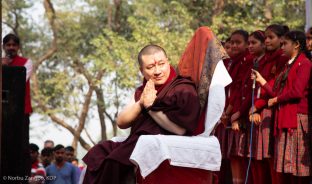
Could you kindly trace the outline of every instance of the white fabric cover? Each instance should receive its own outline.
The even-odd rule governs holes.
[[[205,125],[205,131],[200,135],[206,137],[210,135],[212,131],[218,122],[219,121],[224,109],[226,97],[225,96],[225,91],[224,87],[231,83],[233,81],[232,80],[225,67],[223,61],[219,61],[216,67],[214,72],[209,90],[208,103],[206,114]]]
[[[155,170],[164,160],[169,160],[170,164],[175,166],[204,169],[212,171],[216,171],[220,170],[222,156],[218,139],[214,136],[209,136],[211,132],[217,123],[221,116],[225,105],[225,94],[224,87],[228,85],[231,81],[231,79],[224,65],[222,60],[218,62],[218,63],[214,72],[209,91],[208,106],[206,113],[205,126],[205,132],[197,136],[188,137],[184,136],[158,135],[141,135],[129,160],[139,167],[142,176],[145,177]]]

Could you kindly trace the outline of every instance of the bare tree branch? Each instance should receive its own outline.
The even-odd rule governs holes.
[[[120,23],[120,17],[121,5],[122,1],[120,0],[114,0],[115,10],[114,25],[115,31],[119,32],[121,24]]]
[[[13,12],[15,19],[15,24],[13,29],[14,33],[18,36],[18,32],[19,24],[18,16],[16,12],[17,11],[13,11]]]
[[[91,137],[86,128],[84,128],[84,130],[87,136],[93,145],[95,145],[96,144]]]
[[[106,116],[110,119],[111,122],[114,122],[114,120],[110,114],[105,110],[106,111],[104,111]]]
[[[53,38],[50,49],[48,49],[46,53],[38,59],[36,63],[34,63],[34,71],[36,71],[38,67],[43,62],[47,59],[51,57],[57,50],[57,29],[55,24],[56,14],[55,16],[55,11],[53,7],[53,5],[50,0],[44,0],[44,5],[45,9],[49,22],[50,25],[52,30],[53,36]]]
[[[65,128],[73,134],[73,135],[77,135],[77,131],[71,126],[63,120],[59,118],[55,115],[51,113],[50,114],[51,110],[45,104],[43,104],[43,100],[40,98],[39,85],[36,73],[33,73],[32,78],[33,85],[32,88],[34,93],[37,98],[34,98],[34,99],[42,111],[48,114],[48,115],[51,119],[53,121],[59,125]],[[87,149],[87,150],[91,148],[91,147],[79,134],[79,139],[78,139],[83,148]]]
[[[94,90],[95,89],[91,86],[90,86],[88,91],[85,97],[85,101],[83,105],[82,111],[79,118],[78,126],[75,132],[74,137],[72,144],[72,145],[75,149],[76,150],[79,138],[83,129],[85,125],[87,115],[89,110],[89,106],[91,101],[92,94]]]
[[[14,30],[14,27],[10,24],[4,21],[2,23],[6,25],[13,30]]]
[[[97,104],[98,112],[101,128],[101,139],[103,140],[107,140],[106,129],[105,118],[104,114],[105,110],[105,104],[103,94],[103,90],[100,88],[96,88],[95,93],[96,91],[97,100]]]
[[[84,64],[77,60],[75,60],[72,66],[77,72],[82,74],[85,77],[89,84],[90,85],[95,87],[95,90],[97,98],[97,104],[98,112],[101,128],[101,139],[103,140],[107,140],[106,129],[105,119],[104,115],[105,109],[104,103],[103,90],[97,85],[95,85],[95,81],[101,80],[102,77],[104,73],[104,71],[100,71],[98,74],[98,77],[96,77],[96,80],[94,80],[94,77],[85,69]]]

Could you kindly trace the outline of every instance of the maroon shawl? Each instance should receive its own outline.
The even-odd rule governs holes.
[[[197,127],[200,110],[200,106],[194,83],[189,79],[178,76],[167,83],[162,88],[158,88],[159,92],[155,101],[151,107],[151,111],[163,111],[171,121],[184,128],[187,130],[187,134],[189,134]],[[125,165],[132,165],[129,159],[138,139],[142,135],[152,135],[163,134],[168,135],[172,134],[159,126],[151,117],[148,113],[141,112],[133,123],[129,137],[123,142],[118,143],[110,141],[103,141],[92,148],[82,160],[87,164],[89,170],[94,173],[101,174],[101,167],[106,159],[111,159],[119,162]],[[143,91],[141,86],[137,92],[137,100],[139,96],[138,91]]]

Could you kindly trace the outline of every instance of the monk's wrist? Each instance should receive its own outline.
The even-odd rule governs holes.
[[[147,113],[151,110],[151,106],[147,107],[146,107],[141,103],[139,103],[141,110],[141,112],[146,113]]]

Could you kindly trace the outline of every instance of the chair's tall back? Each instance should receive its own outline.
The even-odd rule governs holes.
[[[229,84],[231,80],[223,64],[222,59],[229,58],[225,50],[222,46],[220,42],[216,37],[212,31],[212,30],[207,27],[199,27],[196,31],[190,42],[188,44],[179,62],[178,67],[178,73],[183,76],[191,77],[195,83],[197,88],[199,98],[202,110],[206,109],[205,116],[205,121],[199,123],[204,123],[203,127],[206,129],[202,135],[210,135],[211,132],[221,116],[219,114],[220,108],[223,111],[225,99],[224,94],[224,87]],[[215,74],[217,68],[218,72]]]

